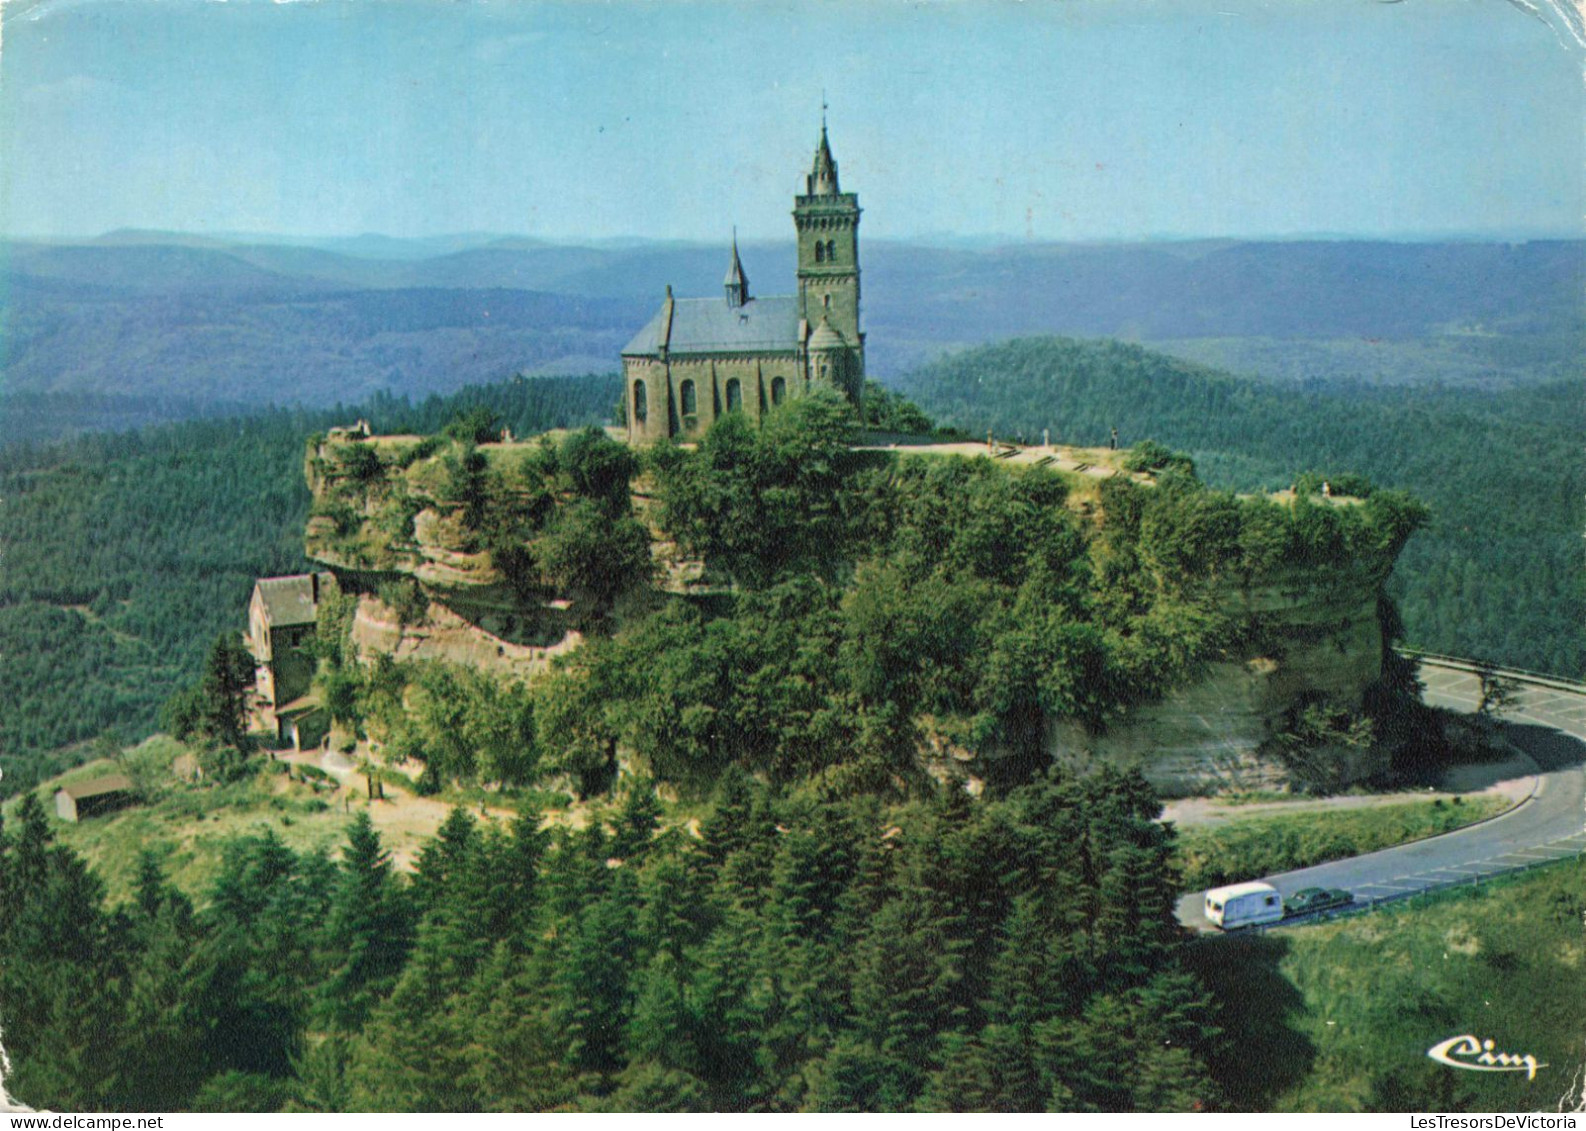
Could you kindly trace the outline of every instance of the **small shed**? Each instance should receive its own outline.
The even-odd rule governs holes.
[[[330,720],[328,714],[322,707],[316,694],[310,694],[278,708],[274,711],[277,722],[276,740],[283,745],[289,743],[295,752],[315,746],[329,732]]]
[[[107,776],[65,786],[56,791],[55,800],[57,814],[63,821],[76,822],[83,818],[105,814],[135,803],[136,799],[133,782],[124,774],[112,774]]]

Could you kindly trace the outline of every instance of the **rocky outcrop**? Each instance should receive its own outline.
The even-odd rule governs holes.
[[[1302,579],[1230,595],[1224,609],[1243,627],[1245,643],[1233,655],[1204,665],[1198,677],[1168,692],[1161,700],[1129,709],[1098,733],[1074,722],[1050,724],[1047,747],[1056,759],[1092,756],[1139,767],[1165,797],[1334,785],[1364,779],[1386,768],[1381,751],[1339,745],[1311,751],[1307,762],[1328,767],[1328,782],[1283,753],[1277,739],[1297,704],[1320,701],[1358,710],[1366,689],[1381,675],[1382,637],[1377,617],[1376,578],[1361,576],[1308,585]]]
[[[467,666],[503,675],[523,677],[544,669],[556,655],[572,650],[584,640],[581,634],[563,626],[550,628],[539,636],[545,643],[532,643],[517,620],[509,614],[474,610],[474,620],[437,601],[430,604],[419,623],[405,623],[397,612],[373,595],[360,596],[352,622],[351,639],[362,656],[388,655],[398,660],[431,660]]]
[[[361,656],[386,654],[398,659],[432,659],[521,676],[546,665],[554,654],[577,646],[583,637],[571,630],[568,601],[527,600],[514,590],[467,519],[467,469],[455,447],[417,436],[369,436],[354,430],[339,430],[309,443],[304,472],[314,499],[304,537],[307,556],[332,568],[348,591],[359,595],[350,635]],[[481,463],[473,473],[494,475],[500,492],[507,492],[517,463],[532,450],[529,444],[482,444],[473,449]],[[393,593],[405,597],[398,610]]]
[[[1059,720],[1046,725],[1045,749],[1057,761],[1100,759],[1139,766],[1165,796],[1337,786],[1381,772],[1385,756],[1368,743],[1313,741],[1303,748],[1292,740],[1296,709],[1318,704],[1346,714],[1357,711],[1383,665],[1377,594],[1394,557],[1395,548],[1354,561],[1299,568],[1273,567],[1258,585],[1229,578],[1215,603],[1230,627],[1223,650],[1158,700],[1128,707],[1099,729]],[[567,601],[527,600],[511,586],[486,546],[478,514],[468,521],[468,467],[458,449],[416,436],[380,437],[346,434],[312,442],[305,471],[315,499],[306,539],[309,556],[332,567],[359,599],[351,635],[361,654],[439,660],[519,676],[530,674],[581,642]],[[674,594],[709,595],[731,588],[660,534],[651,484],[643,475],[633,485],[633,513],[651,528],[656,589]],[[466,449],[476,475],[488,470],[496,493],[508,492],[505,515],[536,505],[528,478],[516,474],[537,445],[506,443]],[[999,777],[997,753],[965,751],[945,739],[930,739],[920,758],[931,774],[972,784]],[[409,602],[387,590],[394,582],[418,589]]]

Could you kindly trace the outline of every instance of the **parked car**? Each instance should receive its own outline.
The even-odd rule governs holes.
[[[1300,890],[1285,900],[1285,914],[1290,917],[1314,913],[1334,909],[1352,904],[1354,900],[1352,893],[1340,889],[1309,888]]]

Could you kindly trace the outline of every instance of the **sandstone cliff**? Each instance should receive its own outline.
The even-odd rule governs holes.
[[[1303,579],[1229,595],[1224,608],[1248,632],[1227,658],[1204,664],[1197,678],[1168,692],[1160,701],[1131,708],[1095,733],[1076,723],[1053,724],[1048,731],[1048,748],[1058,760],[1090,755],[1139,767],[1164,796],[1295,788],[1338,787],[1384,770],[1386,755],[1376,747],[1331,743],[1301,762],[1283,749],[1280,739],[1298,707],[1311,702],[1358,710],[1367,689],[1381,674],[1383,643],[1377,612],[1376,578],[1364,573],[1325,585],[1306,585]]]
[[[333,568],[359,600],[350,634],[362,655],[443,661],[516,676],[528,676],[580,643],[577,593],[563,593],[512,572],[529,517],[555,506],[536,485],[535,462],[551,449],[541,442],[461,445],[416,436],[333,435],[310,443],[305,471],[315,499],[306,539],[308,556]],[[1384,643],[1378,620],[1378,592],[1397,547],[1360,558],[1221,583],[1214,602],[1230,627],[1219,653],[1154,701],[1132,705],[1091,726],[1066,721],[1047,724],[1045,747],[1059,761],[1093,758],[1138,765],[1165,795],[1295,788],[1335,788],[1383,770],[1385,755],[1343,725],[1295,741],[1300,713],[1308,708],[1357,718],[1364,694],[1381,673]],[[650,528],[655,590],[677,594],[713,593],[710,573],[661,536],[643,476],[632,489],[633,513]],[[996,751],[971,754],[940,738],[926,760],[937,775],[974,781],[998,777]],[[1088,521],[1105,522],[1090,491],[1069,501]],[[479,484],[486,476],[497,515],[479,515]]]
[[[364,657],[385,653],[397,659],[432,659],[521,676],[545,666],[553,655],[576,646],[582,637],[570,627],[570,602],[515,589],[478,531],[468,523],[469,475],[494,474],[498,486],[515,482],[522,463],[534,456],[535,444],[483,444],[460,453],[455,446],[418,436],[366,436],[339,430],[310,442],[304,468],[314,501],[304,538],[307,556],[330,567],[358,599],[350,637]]]

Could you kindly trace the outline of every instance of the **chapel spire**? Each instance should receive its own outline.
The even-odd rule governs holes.
[[[836,195],[840,194],[837,165],[832,155],[828,138],[824,102],[820,140],[815,153],[812,171],[806,179],[806,195]]]
[[[743,306],[750,300],[748,279],[740,261],[736,239],[736,230],[734,226],[730,266],[724,281],[727,305],[734,308]]]

